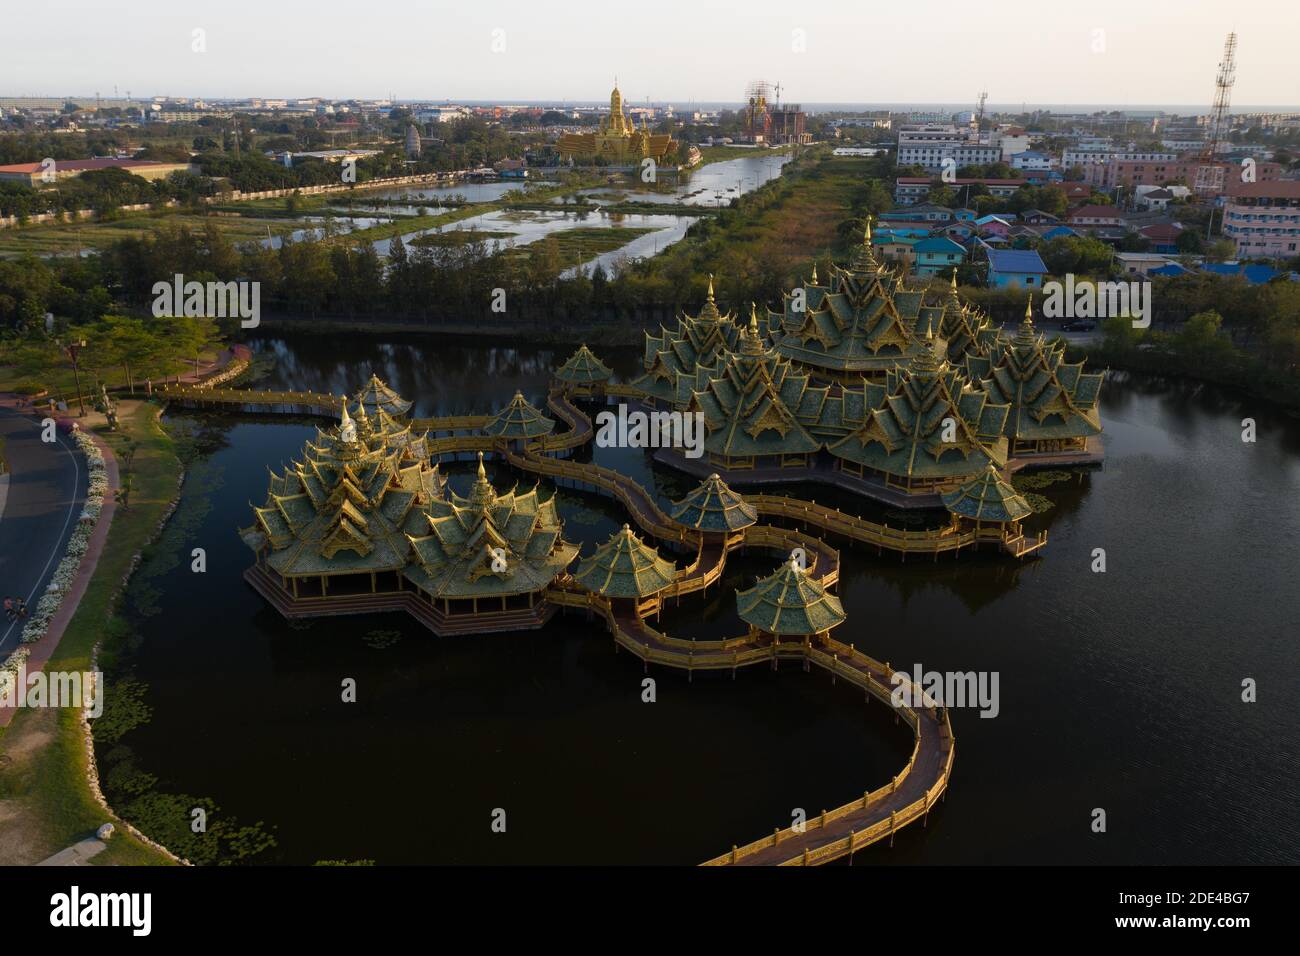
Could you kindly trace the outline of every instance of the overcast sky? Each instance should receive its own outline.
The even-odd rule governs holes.
[[[609,0],[599,3],[582,0],[383,0],[208,0],[11,0],[0,17],[0,95],[111,95],[115,85],[122,94],[224,97],[307,96],[457,100],[592,100],[606,97],[616,74],[626,98],[635,102],[738,101],[750,79],[779,81],[788,102],[972,103],[986,89],[991,103],[1209,105],[1226,34],[1235,29],[1239,37],[1234,105],[1300,105],[1300,69],[1296,55],[1300,7],[1296,0],[1094,0],[1086,5],[1039,0],[881,2],[877,0]],[[206,52],[196,52],[195,30],[202,30]]]

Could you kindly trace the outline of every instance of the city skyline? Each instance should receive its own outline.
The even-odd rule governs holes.
[[[0,91],[9,96],[179,96],[212,98],[283,97],[534,102],[590,102],[605,99],[616,77],[628,103],[738,103],[746,82],[759,77],[781,83],[783,99],[806,104],[972,104],[984,89],[994,105],[1027,102],[1029,90],[1038,104],[1137,106],[1156,104],[1208,110],[1225,36],[1235,29],[1239,38],[1236,102],[1266,109],[1293,106],[1297,91],[1284,21],[1295,16],[1278,0],[1241,7],[1225,18],[1221,6],[1199,1],[1180,8],[1177,18],[1107,0],[1065,25],[1043,23],[1036,4],[1014,2],[988,16],[952,3],[938,3],[928,29],[918,40],[915,9],[866,9],[835,1],[798,9],[762,0],[738,15],[732,9],[670,1],[645,18],[581,0],[568,4],[563,19],[548,10],[506,3],[498,9],[457,9],[454,27],[441,9],[397,3],[385,17],[369,18],[342,0],[323,0],[310,15],[233,0],[218,14],[201,7],[140,0],[129,23],[99,4],[75,0],[39,10],[19,6],[9,20],[11,35],[25,38],[0,67]],[[974,55],[975,59],[957,72],[935,66]]]

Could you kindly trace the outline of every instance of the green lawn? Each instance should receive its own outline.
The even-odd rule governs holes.
[[[63,363],[53,368],[33,373],[24,373],[15,366],[3,364],[5,356],[0,352],[0,392],[10,391],[19,382],[37,382],[45,386],[53,397],[61,397],[69,402],[71,408],[76,401],[76,386],[74,372],[69,363]],[[98,383],[102,382],[111,388],[128,385],[125,370],[119,366],[97,367],[87,362],[88,355],[83,352],[80,364],[80,379],[81,393],[89,411],[94,396],[98,391]],[[201,353],[200,362],[211,362],[215,360],[217,351]],[[145,388],[145,378],[136,374],[136,387],[142,393]],[[154,386],[160,385],[162,379],[154,378]],[[185,371],[193,371],[191,365]]]
[[[91,834],[98,826],[111,819],[92,797],[87,781],[87,759],[80,720],[73,709],[21,710],[0,740],[0,749],[20,755],[0,771],[0,797],[19,812],[0,815],[0,846],[22,845],[34,863]],[[114,610],[123,579],[129,573],[133,557],[154,534],[166,508],[176,494],[180,468],[171,440],[157,424],[158,406],[140,402],[122,414],[122,431],[102,435],[117,450],[129,436],[138,442],[133,469],[135,477],[130,509],[118,509],[94,575],[47,669],[65,671],[90,671],[91,651]],[[92,860],[97,865],[166,864],[168,859],[131,836],[119,825],[108,849]]]

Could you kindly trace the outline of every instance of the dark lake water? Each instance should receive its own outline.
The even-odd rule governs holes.
[[[912,740],[887,711],[821,674],[758,669],[694,679],[656,668],[657,703],[641,703],[642,665],[581,616],[556,617],[543,631],[439,640],[400,614],[288,624],[241,580],[251,556],[234,532],[266,494],[267,468],[294,459],[314,424],[255,417],[176,417],[174,425],[201,427],[220,445],[193,466],[176,518],[132,588],[139,639],[128,660],[154,716],[123,739],[162,790],[207,797],[242,821],[264,821],[279,842],[267,861],[695,863],[790,823],[792,810],[833,808],[885,782],[905,764]],[[992,555],[906,564],[844,545],[840,594],[849,617],[838,636],[900,669],[998,672],[1001,713],[953,712],[957,758],[948,799],[922,828],[858,855],[855,863],[1300,863],[1300,785],[1296,577],[1300,564],[1300,425],[1261,404],[1201,386],[1114,374],[1102,390],[1106,467],[1043,490],[1056,507],[1036,520],[1051,531],[1042,558],[1020,565]],[[540,403],[549,373],[569,352],[411,339],[323,338],[257,342],[274,365],[259,387],[354,391],[374,369],[427,415],[494,411],[518,388]],[[771,571],[776,561],[756,554],[734,560],[721,590],[666,612],[662,627],[688,638],[740,633],[732,591]],[[589,549],[625,521],[619,506],[603,498],[557,491],[567,535]],[[648,462],[643,453],[595,449],[596,460],[636,476],[665,498],[681,496],[694,482]],[[602,356],[628,374],[638,358],[625,351]],[[191,548],[207,549],[207,573],[190,573]],[[358,703],[340,703],[340,681],[356,678]],[[1258,442],[1241,442],[1242,418],[1257,419]],[[533,481],[496,467],[498,488]],[[1243,679],[1258,681],[1258,703],[1241,702]],[[1107,811],[1107,833],[1090,831],[1093,808]],[[490,832],[493,809],[506,810],[507,833]],[[1091,571],[1094,548],[1106,549],[1106,573]],[[453,481],[464,491],[469,471],[462,465]]]

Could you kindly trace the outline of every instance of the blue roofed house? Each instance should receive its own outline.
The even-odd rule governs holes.
[[[1038,252],[1033,250],[995,249],[989,248],[986,253],[988,260],[988,286],[995,288],[1022,288],[1037,289],[1041,287],[1048,271]]]
[[[959,265],[965,257],[965,251],[961,245],[949,238],[941,236],[933,236],[920,240],[911,248],[915,258],[915,273],[920,276],[931,276],[949,271]]]
[[[1066,226],[1059,225],[1043,231],[1041,235],[1044,240],[1049,240],[1064,237],[1077,237],[1079,234],[1074,230]]]
[[[1261,264],[1219,263],[1203,263],[1200,267],[1201,271],[1224,276],[1242,276],[1249,284],[1265,284],[1280,274],[1277,269]]]

